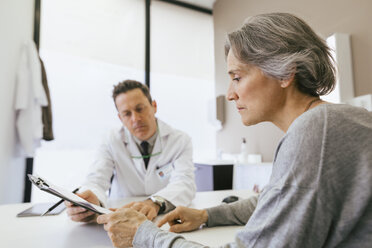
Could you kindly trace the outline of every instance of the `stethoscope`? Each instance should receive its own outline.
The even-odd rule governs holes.
[[[161,151],[156,153],[147,155],[135,156],[131,155],[131,158],[134,159],[139,159],[148,158],[160,155],[162,152],[162,148]]]

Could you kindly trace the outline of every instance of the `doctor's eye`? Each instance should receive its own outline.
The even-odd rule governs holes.
[[[126,112],[122,114],[122,117],[127,118],[131,116],[131,113],[130,112]]]
[[[145,107],[141,106],[136,108],[136,112],[140,113],[145,109],[143,108]]]

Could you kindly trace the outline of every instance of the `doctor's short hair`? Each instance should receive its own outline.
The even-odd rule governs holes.
[[[114,85],[114,87],[112,95],[114,102],[115,103],[116,98],[119,94],[128,92],[129,91],[136,89],[140,89],[149,101],[152,106],[152,98],[150,94],[149,89],[146,85],[134,80],[126,80],[121,82],[116,85]]]
[[[324,40],[317,35],[303,20],[289,13],[271,13],[267,14],[262,14],[248,18],[241,28],[228,34],[225,45],[225,57],[231,49],[233,53],[242,63],[250,64],[259,67],[266,76],[281,80],[290,79],[294,74],[294,82],[298,89],[303,93],[315,96],[325,95],[331,92],[335,86],[335,68],[333,59],[331,55],[331,50],[327,45]]]

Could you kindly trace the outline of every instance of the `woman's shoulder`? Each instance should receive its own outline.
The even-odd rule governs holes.
[[[318,129],[322,127],[330,128],[334,128],[347,125],[363,125],[368,123],[372,123],[372,113],[363,108],[357,107],[352,106],[347,104],[322,104],[306,112],[301,115],[293,122],[288,131],[294,132],[310,130]]]
[[[318,106],[305,112],[296,118],[292,123],[288,129],[287,134],[299,133],[304,134],[302,133],[307,133],[311,130],[317,130],[322,127],[324,126],[326,118],[327,113],[329,110],[327,104],[321,104],[323,105],[318,105]]]

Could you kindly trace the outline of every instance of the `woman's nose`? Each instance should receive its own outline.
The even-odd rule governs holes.
[[[232,87],[232,83],[230,83],[227,91],[226,98],[229,101],[237,100],[238,99],[237,94],[236,95],[233,85]]]

